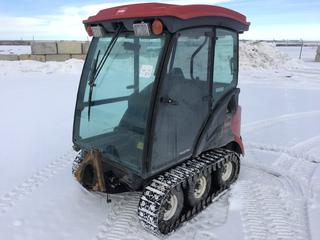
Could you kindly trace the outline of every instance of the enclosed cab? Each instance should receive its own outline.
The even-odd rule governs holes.
[[[227,170],[227,157],[232,152],[232,160],[244,152],[240,134],[241,109],[238,105],[239,92],[238,85],[238,69],[239,33],[248,30],[249,24],[244,16],[234,11],[220,7],[204,5],[189,5],[183,6],[153,3],[120,6],[103,10],[83,22],[89,35],[93,37],[84,66],[79,86],[74,119],[73,142],[76,150],[82,150],[76,161],[74,172],[79,182],[89,189],[111,193],[135,190],[144,190],[157,178],[193,159],[201,158],[202,154],[208,154],[214,158],[218,153],[209,152],[226,150],[214,164],[224,166],[224,172],[237,175],[239,166],[231,165],[232,169]],[[194,168],[183,166],[191,172]],[[211,186],[219,184],[212,182]]]

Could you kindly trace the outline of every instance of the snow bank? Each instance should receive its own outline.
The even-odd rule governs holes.
[[[284,68],[294,68],[299,67],[303,64],[301,60],[291,58],[286,54],[282,52],[277,48],[275,44],[263,42],[240,42],[239,51],[240,64],[240,68],[249,69],[266,69],[277,68],[275,69]]]
[[[287,69],[298,68],[303,66],[303,62],[299,60],[294,58],[290,58],[287,54],[281,51],[277,48],[275,44],[263,42],[240,42],[240,50],[239,54],[240,58],[240,69],[246,70],[250,70],[277,69]],[[24,61],[14,62],[0,61],[0,68],[2,72],[11,71],[13,68],[15,71],[26,72],[41,72],[49,74],[54,72],[63,73],[75,73],[81,71],[83,64],[82,60],[75,59],[71,59],[64,62],[50,62]],[[13,51],[20,51],[17,46],[13,46]]]
[[[80,73],[84,62],[83,60],[73,59],[71,59],[64,62],[42,62],[26,60],[27,61],[0,61],[0,65],[1,73],[5,75],[9,72],[13,71],[18,72],[39,72],[47,74],[58,73],[68,73],[75,74]]]
[[[0,54],[31,54],[31,46],[29,45],[1,45],[0,48]]]

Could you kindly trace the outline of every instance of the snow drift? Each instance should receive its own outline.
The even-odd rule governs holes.
[[[0,61],[0,67],[2,74],[6,75],[6,73],[10,72],[13,70],[17,72],[27,73],[30,72],[36,72],[48,74],[57,73],[65,73],[76,74],[81,73],[81,71],[84,61],[82,60],[75,59],[71,59],[64,62],[41,62],[28,60],[22,61]]]
[[[302,61],[295,59],[290,58],[288,55],[282,52],[277,48],[275,44],[271,43],[263,42],[253,42],[240,42],[239,51],[240,64],[240,68],[247,68],[252,69],[259,68],[257,69],[286,68],[294,68],[298,67],[302,65]]]

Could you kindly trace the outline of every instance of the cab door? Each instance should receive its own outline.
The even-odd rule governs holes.
[[[231,127],[231,121],[238,108],[238,99],[240,91],[237,87],[238,79],[238,35],[236,32],[222,28],[215,28],[215,34],[214,49],[213,74],[211,79],[212,85],[212,105],[209,117],[205,127],[203,130],[198,142],[195,152],[196,155],[206,150],[227,145],[227,144],[235,140]]]
[[[156,111],[154,132],[153,135],[153,142],[151,167],[151,171],[154,172],[164,169],[181,161],[192,155],[199,133],[207,118],[209,113],[211,97],[210,81],[212,77],[212,44],[213,28],[193,28],[176,33],[171,44],[171,52],[166,64],[167,66],[161,80],[158,107]]]

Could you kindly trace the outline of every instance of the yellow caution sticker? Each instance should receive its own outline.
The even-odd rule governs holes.
[[[137,149],[143,150],[144,146],[144,143],[142,142],[138,142],[136,148],[137,146]]]

